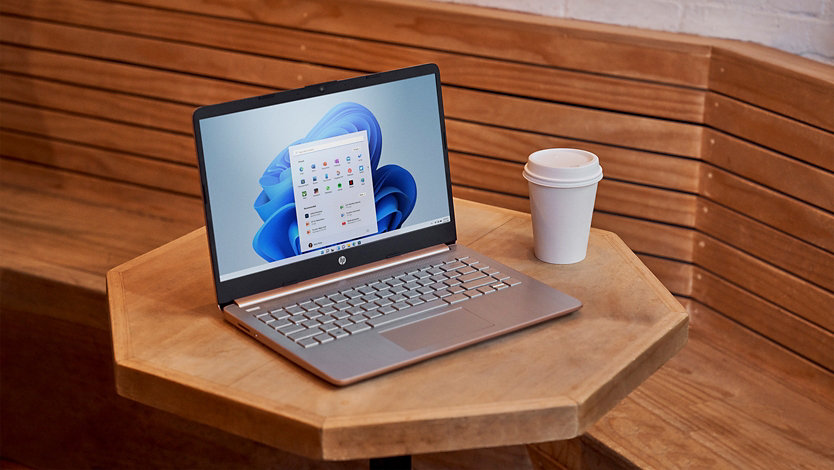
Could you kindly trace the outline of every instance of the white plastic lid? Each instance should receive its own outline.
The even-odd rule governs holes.
[[[601,180],[603,176],[601,167],[597,156],[590,152],[578,149],[562,148],[538,150],[530,155],[523,171],[524,178],[533,183],[548,187],[563,188],[579,187],[594,184]]]

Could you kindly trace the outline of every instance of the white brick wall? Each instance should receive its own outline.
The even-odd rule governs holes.
[[[766,45],[829,64],[834,64],[834,0],[517,0],[435,0],[439,1],[464,3],[551,16],[577,19],[666,31],[690,33],[704,36],[745,40]]]

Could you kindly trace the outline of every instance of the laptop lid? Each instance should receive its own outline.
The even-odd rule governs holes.
[[[454,243],[456,236],[438,66],[428,64],[198,108],[193,116],[197,154],[203,190],[207,231],[218,304],[222,307],[240,298],[436,245]]]

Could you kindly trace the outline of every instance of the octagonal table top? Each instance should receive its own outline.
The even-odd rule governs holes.
[[[572,265],[553,265],[538,261],[533,254],[531,222],[527,214],[461,200],[455,200],[459,242],[582,300],[585,306],[573,314],[346,387],[334,387],[303,370],[225,322],[214,293],[205,229],[200,229],[111,270],[107,276],[118,393],[133,400],[297,454],[316,459],[342,460],[509,445],[566,439],[578,436],[677,352],[686,343],[689,317],[681,305],[614,233],[592,229],[586,260]]]

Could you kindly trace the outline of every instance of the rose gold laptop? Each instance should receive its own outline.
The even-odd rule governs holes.
[[[429,64],[199,108],[194,114],[195,137],[202,182],[208,235],[218,304],[231,324],[300,366],[336,385],[346,385],[580,309],[581,302],[457,243],[439,75],[436,65]]]

